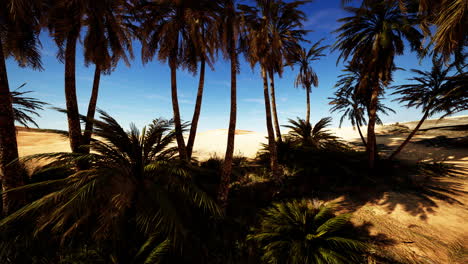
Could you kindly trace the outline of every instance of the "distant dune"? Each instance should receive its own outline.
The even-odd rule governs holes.
[[[69,143],[63,136],[50,132],[34,129],[29,129],[18,127],[18,141],[20,156],[49,152],[70,151]],[[198,133],[195,142],[194,150],[197,157],[201,160],[214,156],[220,157],[224,156],[227,142],[228,129],[216,129]],[[235,145],[235,155],[242,155],[250,158],[254,158],[261,145],[267,143],[267,134],[248,130],[236,130]],[[468,116],[457,116],[441,120],[435,119],[426,121],[422,128],[423,129],[456,125],[468,125]],[[389,124],[382,126],[378,126],[377,129],[382,135],[378,138],[379,143],[391,146],[396,146],[404,139],[404,135],[385,136],[392,126]],[[359,143],[360,139],[357,130],[350,127],[344,127],[340,128],[330,128],[336,135],[347,141]],[[417,123],[417,121],[402,123],[412,129]],[[452,132],[445,130],[440,135],[450,136]],[[426,137],[423,135],[417,135],[415,139]],[[365,136],[366,131],[366,127],[361,127]],[[282,133],[288,133],[284,129]],[[432,132],[431,136],[434,136]]]

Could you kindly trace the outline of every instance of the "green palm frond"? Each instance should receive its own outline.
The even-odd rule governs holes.
[[[274,203],[270,208],[263,210],[260,226],[252,229],[252,233],[248,235],[247,239],[257,242],[262,252],[262,259],[267,263],[289,263],[293,264],[306,263],[360,263],[361,254],[367,249],[366,243],[349,236],[349,215],[340,215],[336,216],[333,212],[333,206],[315,201],[305,200],[294,200],[287,202]]]
[[[288,135],[295,143],[307,147],[312,147],[318,149],[324,149],[332,145],[341,145],[339,138],[333,135],[330,131],[326,129],[331,123],[331,118],[327,117],[320,120],[313,126],[309,123],[302,119],[298,118],[295,120],[289,119],[290,125],[283,125],[291,130]]]

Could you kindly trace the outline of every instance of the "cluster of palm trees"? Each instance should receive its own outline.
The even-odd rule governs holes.
[[[135,38],[142,43],[141,55],[144,63],[156,58],[170,66],[173,118],[179,159],[186,162],[191,161],[198,122],[200,116],[206,65],[212,68],[219,51],[231,63],[231,109],[226,153],[217,200],[224,204],[227,200],[233,156],[236,121],[236,77],[239,67],[238,55],[244,55],[251,67],[259,66],[263,84],[272,178],[279,180],[282,172],[277,160],[277,145],[282,139],[277,113],[274,79],[276,75],[281,76],[285,66],[299,66],[299,72],[294,85],[304,87],[307,95],[307,110],[306,123],[310,123],[310,104],[309,95],[312,86],[318,86],[318,78],[311,66],[314,61],[320,58],[327,47],[318,42],[306,49],[300,45],[307,42],[303,25],[308,16],[300,9],[307,1],[256,0],[254,5],[238,4],[233,0],[176,1],[172,0],[104,0],[100,1],[80,0],[5,0],[0,3],[0,148],[1,157],[0,169],[3,173],[2,185],[4,190],[21,186],[22,181],[14,162],[18,156],[11,95],[8,83],[5,61],[10,55],[22,66],[41,70],[39,33],[46,28],[58,47],[58,59],[64,63],[64,84],[70,144],[73,153],[89,154],[101,74],[110,74],[121,59],[128,65],[133,57],[132,43]],[[392,74],[397,68],[394,62],[395,56],[402,55],[406,44],[419,54],[441,54],[445,63],[455,54],[459,66],[467,41],[467,35],[463,30],[467,20],[463,0],[430,1],[426,0],[364,0],[359,7],[344,7],[351,15],[340,20],[343,24],[337,31],[338,37],[331,50],[340,52],[339,60],[348,62],[348,73],[337,83],[340,88],[334,101],[334,110],[343,110],[357,126],[367,123],[367,141],[360,132],[368,154],[369,167],[373,168],[378,153],[375,138],[375,126],[379,121],[377,111],[390,111],[380,102],[385,90],[392,81]],[[84,131],[81,127],[76,92],[75,70],[76,48],[82,37],[86,65],[95,65],[95,72],[91,97],[86,115]],[[199,73],[197,96],[187,145],[183,137],[184,125],[180,117],[177,82],[177,69],[185,69],[194,74]],[[458,96],[457,111],[466,109],[465,93],[466,75],[462,69],[459,74],[451,77],[440,96],[446,98]],[[419,32],[417,26],[425,30],[430,23],[436,26],[435,34],[427,48],[423,46],[423,37],[430,37],[430,31]],[[446,112],[453,113],[453,105],[446,99],[436,107],[445,107]],[[5,195],[5,208],[8,213],[12,199]],[[401,93],[411,94],[413,87],[399,88]],[[430,114],[435,104],[431,103],[425,109],[426,117]],[[77,163],[80,169],[86,169],[86,164]]]

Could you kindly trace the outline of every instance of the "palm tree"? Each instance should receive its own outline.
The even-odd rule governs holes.
[[[346,116],[350,120],[353,127],[356,126],[360,135],[362,142],[367,149],[367,143],[363,135],[360,126],[368,124],[364,116],[367,109],[368,103],[370,100],[368,93],[362,93],[358,90],[361,77],[360,70],[361,66],[354,64],[348,64],[344,70],[344,74],[338,76],[339,79],[335,86],[338,90],[334,93],[335,97],[329,99],[333,100],[329,104],[334,106],[331,109],[332,112],[344,112],[340,119],[340,128]],[[378,101],[377,112],[387,115],[391,112],[395,113],[394,110],[382,104],[384,88],[380,88],[381,94]],[[376,124],[383,124],[378,114],[377,115],[376,120]]]
[[[219,19],[219,9],[221,8],[216,1],[212,1],[211,6],[204,8],[193,15],[198,16],[194,18],[196,22],[195,27],[196,36],[200,38],[197,44],[197,52],[191,55],[196,57],[188,58],[195,61],[194,63],[200,62],[200,66],[199,81],[194,111],[191,124],[189,136],[187,143],[187,156],[189,160],[191,159],[201,110],[205,77],[205,73],[206,63],[213,71],[214,56],[217,51],[219,44],[218,45],[219,39],[218,28],[219,24],[217,20]]]
[[[297,8],[309,1],[295,1],[288,3],[281,1],[260,1],[258,2],[263,14],[269,14],[266,16],[270,19],[269,26],[268,40],[266,40],[270,45],[270,54],[268,58],[268,77],[270,81],[270,93],[272,109],[272,116],[277,140],[281,142],[282,140],[281,132],[277,112],[274,76],[277,73],[281,78],[283,73],[284,63],[288,56],[293,51],[300,41],[305,41],[304,36],[308,31],[302,29],[302,22],[306,20],[306,14]]]
[[[58,58],[65,63],[64,79],[65,95],[70,143],[71,151],[77,153],[84,151],[80,148],[82,139],[80,121],[76,91],[76,74],[75,70],[76,64],[76,48],[80,33],[83,27],[83,20],[88,10],[88,4],[94,1],[81,0],[73,1],[52,0],[49,6],[46,23],[50,33],[59,49]]]
[[[91,237],[93,241],[99,242],[114,241],[112,256],[120,263],[131,263],[134,257],[160,250],[160,242],[167,240],[177,243],[185,235],[191,212],[198,208],[217,215],[219,211],[215,202],[195,185],[187,169],[176,161],[177,149],[169,146],[174,142],[176,132],[172,128],[174,124],[172,120],[156,119],[146,128],[139,130],[132,124],[129,131],[125,131],[116,120],[103,111],[99,111],[101,120],[93,120],[96,138],[91,141],[91,154],[69,153],[52,153],[33,155],[27,159],[53,159],[51,166],[73,167],[77,160],[85,160],[91,165],[87,169],[78,171],[62,179],[41,182],[22,187],[13,191],[26,190],[31,191],[37,188],[46,187],[50,188],[46,195],[27,205],[0,221],[0,228],[6,228],[17,221],[27,218],[37,222],[35,233],[44,231],[56,233],[64,242],[79,234]],[[148,240],[138,253],[134,244],[142,239]]]
[[[326,263],[330,264],[341,263],[361,263],[360,255],[366,248],[366,244],[354,238],[350,232],[350,215],[346,214],[338,215],[334,215],[334,208],[332,205],[304,199],[305,200],[295,200],[288,202],[281,202],[275,203],[269,208],[264,210],[262,219],[259,227],[253,229],[252,234],[248,235],[247,239],[258,243],[262,251],[262,260],[266,263],[282,263],[299,264]]]
[[[102,1],[97,1],[93,2],[93,12],[90,12],[84,19],[83,24],[87,29],[84,39],[84,56],[86,65],[94,64],[95,66],[93,85],[87,112],[87,117],[88,121],[85,122],[85,128],[81,144],[87,146],[90,142],[92,131],[92,119],[94,119],[99,91],[100,77],[102,73],[109,74],[116,67],[118,62],[122,59],[128,67],[129,65],[129,57],[133,59],[132,44],[130,34],[130,30],[126,24],[125,17],[129,10],[123,1],[113,1],[106,0]],[[89,147],[85,147],[85,152],[89,154]]]
[[[322,40],[320,40],[311,46],[311,47],[308,51],[298,45],[290,55],[289,58],[289,63],[292,65],[299,65],[299,72],[296,78],[295,83],[296,88],[300,86],[306,91],[306,101],[307,105],[306,112],[306,122],[310,122],[310,95],[312,86],[318,87],[318,77],[313,69],[311,65],[312,62],[321,59],[319,58],[325,55],[322,52],[329,46],[320,46]]]
[[[312,147],[316,149],[323,149],[327,147],[331,143],[338,142],[338,137],[334,136],[330,131],[325,129],[331,124],[331,117],[327,117],[320,120],[313,126],[308,122],[303,119],[297,118],[297,122],[296,120],[289,119],[290,125],[284,125],[291,130],[288,134],[292,141],[302,146],[308,147]]]
[[[220,184],[218,190],[218,200],[223,208],[226,208],[229,192],[229,187],[232,170],[233,156],[234,152],[235,134],[237,115],[237,83],[238,61],[238,56],[237,51],[239,32],[239,17],[235,7],[235,0],[222,1],[222,6],[220,14],[218,16],[219,29],[218,33],[221,41],[221,49],[225,57],[230,60],[230,74],[231,82],[230,105],[230,115],[226,151],[221,175]]]
[[[201,22],[206,20],[211,13],[207,11],[215,5],[217,1],[182,1],[164,0],[155,2],[142,1],[143,4],[141,8],[142,16],[142,32],[143,38],[142,57],[144,62],[148,62],[157,53],[158,59],[169,64],[171,71],[171,93],[178,148],[180,158],[184,160],[188,159],[187,151],[182,132],[182,125],[178,101],[177,88],[177,70],[181,67],[188,69],[192,73],[196,72],[197,68],[197,60],[193,59],[202,57],[206,59],[206,55],[209,49],[204,45],[203,32]],[[202,52],[207,52],[201,56]],[[203,16],[203,20],[199,19]]]
[[[353,15],[339,20],[344,23],[336,32],[340,33],[333,49],[342,51],[337,61],[343,60],[345,61],[351,56],[351,63],[356,63],[363,66],[360,72],[366,72],[360,78],[358,90],[362,93],[369,93],[369,101],[367,106],[368,115],[367,147],[369,168],[373,170],[376,157],[378,153],[376,147],[375,125],[377,118],[378,97],[382,93],[381,88],[388,86],[392,79],[392,73],[396,68],[394,64],[394,57],[397,55],[402,55],[404,51],[404,44],[403,39],[406,39],[412,50],[420,50],[422,35],[415,27],[417,20],[414,14],[402,12],[396,3],[392,1],[376,2],[372,1],[369,3],[363,3],[360,8],[348,7],[344,8]]]
[[[28,127],[28,123],[30,123],[37,127],[39,127],[32,116],[40,116],[37,110],[43,110],[43,107],[49,104],[35,98],[25,96],[33,91],[21,91],[19,90],[27,84],[25,83],[18,88],[11,92],[13,108],[14,116],[14,120],[23,126]]]
[[[40,54],[38,50],[39,42],[38,38],[39,30],[39,21],[41,17],[41,4],[37,1],[15,1],[7,0],[0,3],[0,158],[0,173],[2,173],[2,189],[3,191],[23,185],[23,179],[16,164],[9,164],[18,158],[18,154],[15,123],[15,115],[12,104],[12,99],[9,86],[5,60],[11,56],[16,60],[21,67],[31,67],[34,69],[42,69]],[[8,214],[16,208],[21,201],[21,195],[13,194],[4,194],[2,199],[3,203],[3,213]]]
[[[433,58],[433,65],[431,71],[423,71],[416,69],[411,70],[416,76],[409,79],[412,83],[393,87],[396,91],[392,94],[401,96],[397,99],[400,103],[404,103],[407,108],[420,108],[424,114],[416,126],[403,142],[388,158],[393,159],[409,143],[411,139],[417,132],[426,119],[431,116],[438,113],[444,113],[445,116],[461,111],[466,110],[468,105],[468,96],[461,97],[456,91],[460,87],[453,84],[451,77],[448,76],[455,65],[453,63],[445,68],[442,59]]]

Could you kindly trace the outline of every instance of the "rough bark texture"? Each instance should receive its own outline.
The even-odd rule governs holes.
[[[263,81],[264,91],[265,108],[266,114],[266,122],[268,134],[268,142],[270,153],[270,165],[274,179],[279,182],[280,180],[280,175],[277,158],[277,150],[272,123],[271,108],[269,97],[268,88],[268,79],[266,71],[264,67],[261,67],[261,73]]]
[[[236,79],[237,71],[237,60],[236,56],[235,51],[232,51],[230,56],[231,64],[231,95],[230,118],[228,132],[227,145],[221,178],[221,181],[218,193],[218,200],[221,204],[222,208],[226,208],[228,199],[230,178],[232,170],[232,163],[234,150],[235,140],[236,119],[237,113],[237,91],[236,87],[237,83]],[[234,42],[231,46],[235,46],[235,40],[230,40]]]
[[[71,149],[74,153],[79,153],[84,151],[80,148],[82,136],[81,135],[81,131],[79,113],[76,92],[75,70],[76,50],[76,45],[78,36],[78,32],[71,32],[68,36],[66,43],[65,58],[65,94],[67,113],[69,132],[70,143]]]
[[[190,132],[188,141],[187,146],[187,155],[188,159],[191,159],[192,155],[195,138],[196,137],[197,127],[201,111],[202,100],[203,94],[204,85],[205,73],[205,61],[203,58],[200,63],[200,70],[199,83],[196,100],[194,112],[192,120]]]
[[[177,90],[177,65],[175,61],[176,58],[173,55],[169,62],[171,73],[171,93],[173,110],[175,129],[176,135],[176,139],[178,147],[179,155],[181,160],[187,160],[187,155],[186,148],[184,140],[183,135],[181,120],[179,108]]]
[[[18,154],[16,134],[12,104],[11,94],[10,93],[5,62],[5,57],[3,53],[3,49],[1,39],[0,40],[0,172],[2,188],[3,191],[24,185],[23,180],[17,163],[9,164],[19,158]],[[13,192],[11,193],[5,193],[2,195],[3,209],[3,213],[6,215],[18,208],[22,201],[22,194]]]
[[[375,131],[376,115],[378,99],[379,91],[378,87],[374,87],[372,91],[369,107],[368,116],[369,121],[368,121],[367,144],[368,159],[368,163],[369,169],[373,169],[375,165],[375,160],[377,152],[376,141]]]
[[[309,125],[310,123],[310,88],[306,89],[306,121]]]
[[[85,130],[83,134],[83,145],[89,145],[90,143],[91,135],[92,137],[93,124],[92,120],[94,119],[96,108],[99,90],[100,79],[101,73],[100,69],[98,65],[96,65],[94,76],[92,91],[88,107],[87,114],[87,120],[85,126]],[[85,153],[89,153],[90,149],[86,146]]]
[[[429,111],[426,111],[424,115],[417,125],[413,130],[408,136],[402,144],[391,154],[389,158],[390,160],[392,159],[401,152],[402,149],[409,143],[412,138],[416,133],[427,118],[429,114]]]
[[[270,90],[272,109],[273,116],[273,120],[276,136],[276,140],[280,142],[282,141],[282,139],[280,127],[278,119],[276,103],[275,87],[274,82],[274,75],[273,71],[269,71],[270,85],[271,90]]]

